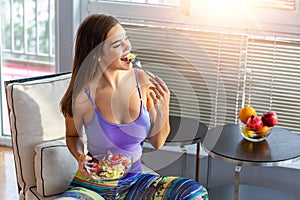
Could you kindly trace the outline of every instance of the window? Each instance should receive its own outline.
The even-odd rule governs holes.
[[[8,80],[53,73],[56,71],[55,62],[55,20],[54,18],[55,0],[27,0],[0,0],[1,6],[1,33],[2,47],[1,51],[2,55],[1,60],[1,85],[3,85],[3,81]],[[10,135],[6,106],[4,87],[1,88],[2,100],[2,104],[3,112],[1,112],[3,126],[1,130],[1,135]]]
[[[9,78],[17,78],[36,75],[35,74],[51,73],[55,71],[54,63],[55,55],[55,45],[54,8],[54,0],[50,0],[34,1],[36,0],[27,1],[21,0],[17,1],[1,0],[2,26],[2,34],[3,70],[4,79]]]

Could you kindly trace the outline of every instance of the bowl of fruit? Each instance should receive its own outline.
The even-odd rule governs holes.
[[[133,161],[133,157],[131,155],[118,153],[114,154],[109,151],[107,154],[93,156],[91,160],[85,162],[85,167],[88,173],[92,174],[92,178],[98,181],[110,181],[117,180],[122,178],[127,174],[131,167]]]
[[[266,112],[264,113],[260,116],[258,116],[256,110],[252,107],[248,105],[240,109],[239,114],[239,125],[240,131],[243,137],[248,140],[254,142],[259,142],[264,140],[271,134],[272,130],[273,127],[277,124],[278,120],[278,115],[273,111]]]

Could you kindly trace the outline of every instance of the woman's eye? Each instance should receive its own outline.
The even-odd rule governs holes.
[[[119,48],[122,44],[123,43],[126,41],[126,44],[129,40],[129,38],[127,35],[125,38],[121,40],[117,43],[112,46],[114,48]]]
[[[116,44],[118,45],[114,45],[113,48],[117,48],[121,46],[121,44]]]

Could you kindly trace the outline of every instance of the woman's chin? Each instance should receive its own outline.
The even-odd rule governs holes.
[[[128,62],[123,62],[122,65],[122,69],[124,70],[128,70],[133,68],[133,66],[131,62],[127,63]]]

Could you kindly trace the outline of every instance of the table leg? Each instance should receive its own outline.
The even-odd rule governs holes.
[[[235,171],[234,186],[234,200],[238,200],[239,196],[239,182],[241,167],[242,166],[238,164],[237,166],[236,164]]]
[[[212,158],[209,154],[208,156],[207,167],[207,172],[206,183],[206,187],[208,190],[210,186],[211,176],[211,172]]]
[[[186,173],[187,169],[186,171],[187,156],[187,150],[185,145],[181,145],[181,148],[183,152],[183,155],[182,160],[183,158],[182,163],[182,176],[185,177],[186,177],[187,174]]]
[[[199,181],[199,174],[200,168],[199,170],[200,166],[200,143],[197,143],[196,152],[196,164],[195,179],[198,183]]]

